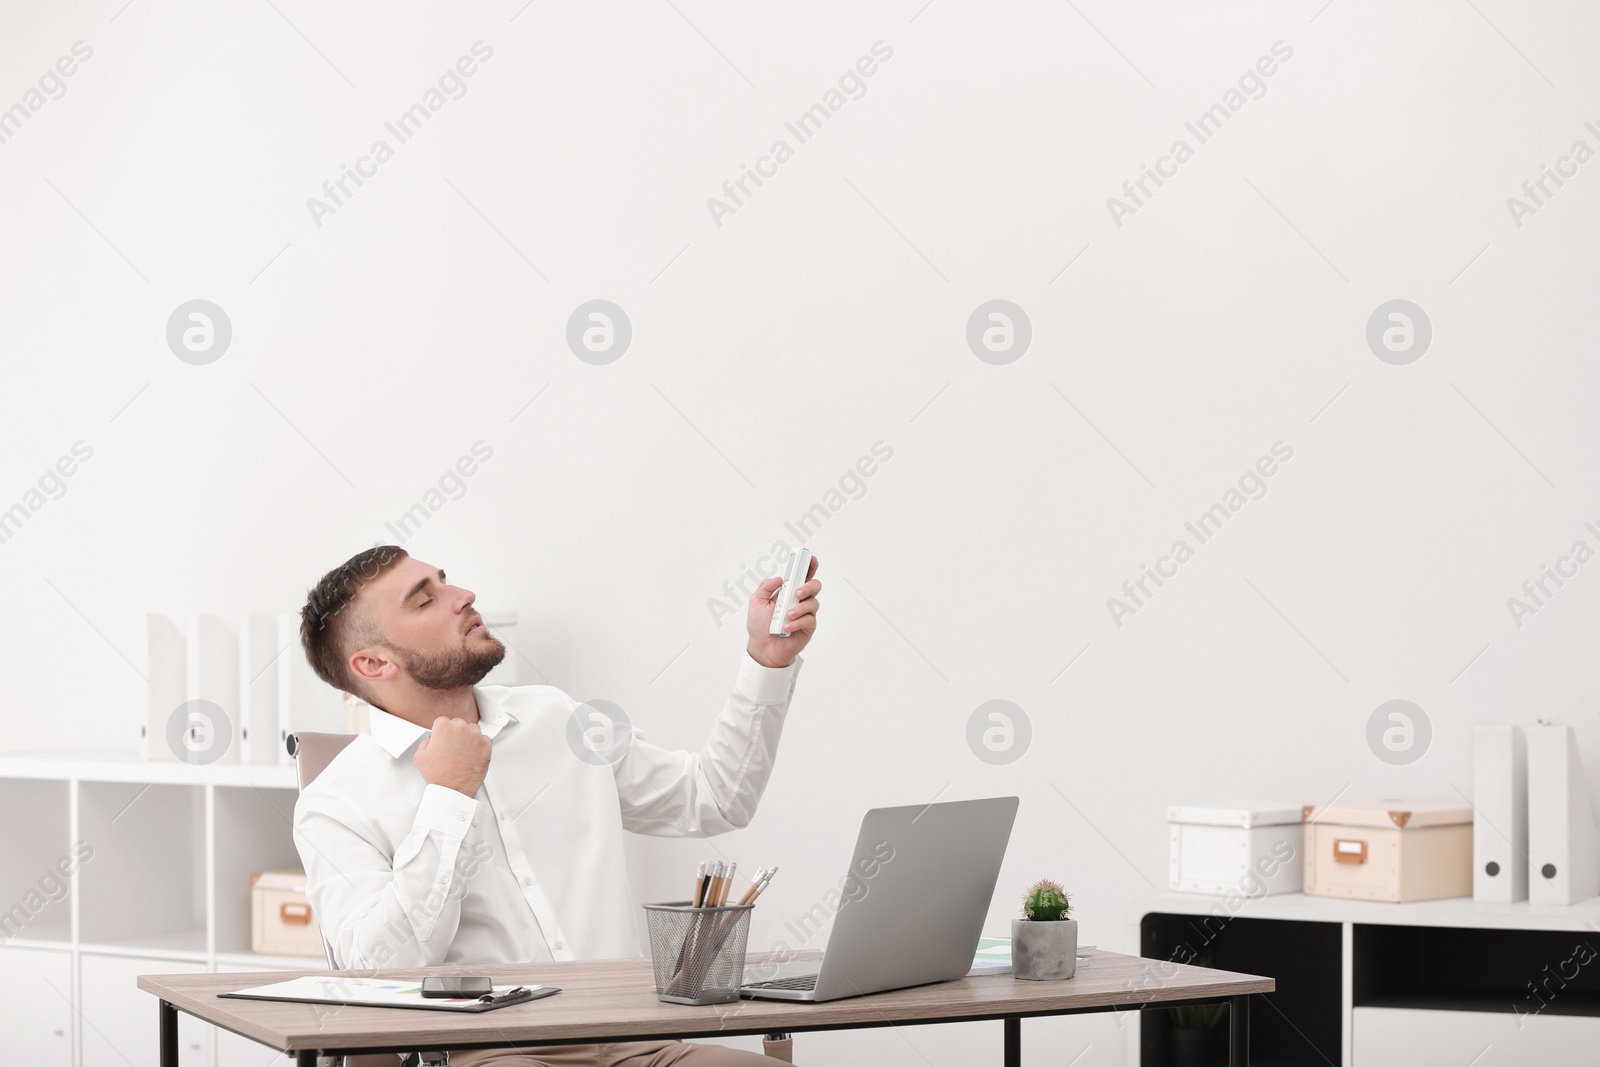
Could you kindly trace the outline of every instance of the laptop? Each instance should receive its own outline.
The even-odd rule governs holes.
[[[842,898],[821,960],[747,966],[740,992],[744,997],[801,1001],[823,1001],[960,978],[970,971],[1018,807],[1018,796],[873,809],[866,812],[841,892]]]

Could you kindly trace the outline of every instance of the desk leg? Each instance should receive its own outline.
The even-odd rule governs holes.
[[[1004,1034],[1004,1067],[1021,1067],[1021,1019],[1016,1017],[1008,1017],[1003,1019]]]
[[[179,1067],[178,1028],[177,1009],[167,1001],[161,1000],[159,1004],[159,1027],[160,1067]]]
[[[1229,1016],[1229,1067],[1249,1067],[1249,1013],[1250,995],[1230,997]]]

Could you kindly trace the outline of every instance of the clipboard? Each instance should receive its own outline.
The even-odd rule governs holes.
[[[353,978],[311,975],[277,983],[216,994],[221,998],[268,1000],[360,1006],[480,1013],[553,995],[561,991],[559,987],[536,985],[495,985],[489,999],[473,997],[453,998],[422,998],[420,979]]]

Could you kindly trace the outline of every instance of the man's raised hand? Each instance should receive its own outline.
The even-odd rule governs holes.
[[[454,789],[474,799],[487,773],[493,745],[475,723],[469,723],[459,718],[442,716],[435,719],[430,736],[422,739],[413,758],[426,782]]]
[[[796,589],[796,601],[791,615],[784,623],[790,635],[780,636],[769,634],[776,595],[782,584],[781,577],[768,578],[760,584],[750,598],[747,611],[748,655],[763,666],[779,668],[788,666],[808,644],[815,631],[820,604],[818,598],[823,583],[814,577],[819,567],[819,560],[813,556],[808,567],[807,580]]]

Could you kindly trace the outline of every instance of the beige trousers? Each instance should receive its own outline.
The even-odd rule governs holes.
[[[452,1051],[450,1057],[451,1067],[775,1067],[781,1062],[765,1055],[713,1045],[692,1044],[679,1041],[644,1041],[600,1044],[565,1045],[531,1049],[488,1049]]]

